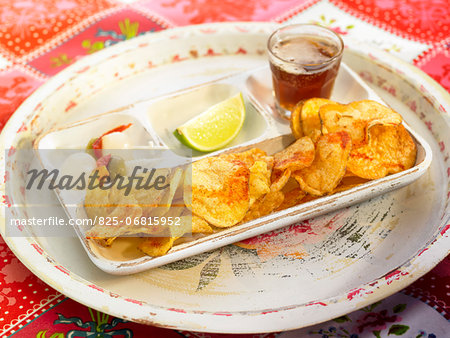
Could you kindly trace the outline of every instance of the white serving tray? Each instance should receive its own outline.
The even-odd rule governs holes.
[[[44,149],[84,149],[88,140],[116,126],[129,122],[133,122],[133,143],[138,147],[153,146],[172,149],[179,157],[188,159],[192,156],[194,160],[224,152],[244,150],[250,148],[257,147],[271,154],[283,149],[294,140],[290,132],[288,123],[276,115],[273,103],[270,72],[267,66],[247,72],[233,75],[157,98],[140,102],[53,130],[41,136],[34,144],[37,152]],[[277,212],[241,225],[232,227],[196,240],[174,246],[166,255],[159,257],[151,257],[136,253],[136,257],[122,254],[123,247],[119,245],[105,249],[86,239],[82,227],[74,227],[83,246],[93,263],[104,271],[112,274],[125,275],[139,272],[233,243],[354,204],[404,186],[413,182],[425,173],[431,162],[432,154],[430,147],[423,138],[405,125],[413,137],[418,149],[415,166],[402,172],[369,182],[345,191],[324,197]],[[226,149],[207,154],[192,151],[182,145],[173,137],[172,132],[175,128],[212,105],[233,95],[239,91],[243,92],[247,110],[246,120],[240,134]],[[369,99],[384,103],[359,77],[344,64],[342,64],[331,99],[343,103],[359,100]],[[69,202],[61,192],[57,194],[69,218],[86,218],[82,200],[78,200],[78,208],[68,207]]]

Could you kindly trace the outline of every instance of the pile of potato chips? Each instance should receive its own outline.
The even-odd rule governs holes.
[[[325,99],[313,98],[298,104],[291,116],[291,128],[296,141],[280,152],[270,155],[259,149],[255,148],[243,152],[226,154],[202,159],[192,163],[191,173],[185,174],[183,180],[179,172],[175,185],[170,189],[169,196],[160,196],[170,203],[180,203],[181,199],[192,214],[192,233],[208,234],[256,219],[276,211],[285,209],[316,198],[345,190],[365,182],[399,172],[414,166],[416,158],[416,146],[411,136],[402,124],[402,117],[391,109],[373,101],[367,100],[354,102],[345,105]],[[182,233],[178,229],[178,233],[172,232],[170,236],[145,238],[139,248],[150,256],[162,256],[174,245]],[[117,198],[117,192],[105,192],[94,191],[87,194],[86,205],[95,201],[110,201]],[[146,213],[145,209],[130,208],[126,213],[135,214]],[[92,237],[99,236],[99,227],[94,226],[90,233]],[[146,198],[137,192],[134,198],[136,203]],[[97,212],[92,208],[88,215],[93,218]],[[102,239],[101,244],[110,245],[112,241]],[[164,214],[172,215],[173,211],[168,208]],[[186,217],[186,213],[178,210],[179,216]]]

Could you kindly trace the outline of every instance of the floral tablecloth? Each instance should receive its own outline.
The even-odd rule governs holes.
[[[425,71],[445,88],[450,91],[450,8],[448,0],[177,0],[0,0],[0,130],[25,98],[52,76],[82,57],[127,39],[173,27],[207,22],[236,21],[314,22],[331,28],[346,38],[363,39],[367,42],[400,57]],[[57,292],[34,276],[14,255],[0,236],[0,335],[20,337],[200,337],[223,337],[227,335],[185,332],[146,326],[118,319],[83,306]],[[450,301],[450,259],[448,257],[429,273],[401,292],[361,310],[316,326],[289,332],[253,335],[255,337],[301,337],[305,336],[332,337],[378,337],[393,336],[416,337],[449,337]]]

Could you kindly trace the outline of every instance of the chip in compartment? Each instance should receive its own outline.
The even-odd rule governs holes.
[[[169,186],[166,190],[164,194],[154,210],[151,211],[151,215],[154,217],[164,216],[172,207],[178,207],[172,205],[173,200],[177,190],[183,182],[183,173],[184,175],[183,169],[179,168],[173,168],[169,177]]]
[[[306,195],[306,193],[300,187],[296,179],[291,176],[286,184],[282,189],[284,196],[283,203],[275,210],[278,211],[283,210],[299,204],[300,204]]]
[[[375,125],[398,125],[402,123],[402,116],[390,108],[384,105],[372,100],[362,100],[360,101],[355,101],[348,104],[348,106],[360,112],[362,118],[369,121],[367,128],[368,129]]]
[[[204,219],[209,223],[217,227],[229,227],[235,225],[243,219],[249,208],[249,183],[250,171],[245,164],[240,161],[232,160],[220,157],[214,158],[205,158],[195,162],[192,165],[192,211],[197,215]]]
[[[280,206],[283,202],[284,198],[284,194],[280,191],[272,191],[265,195],[255,202],[243,219],[243,223],[248,222],[257,218],[265,216],[269,214]]]
[[[202,218],[195,215],[192,215],[192,233],[202,233],[206,234],[213,233],[213,230],[209,223]]]
[[[282,204],[276,209],[277,211],[284,210],[299,204],[303,199],[306,195],[306,193],[299,187],[286,192],[284,192],[284,198]]]
[[[283,203],[284,197],[284,193],[281,191],[288,182],[292,172],[288,169],[283,171],[279,170],[274,172],[272,175],[272,182],[270,187],[270,191],[266,194],[258,199],[250,208],[243,219],[243,223],[247,222],[260,217],[265,216],[269,214],[275,210]]]
[[[138,246],[139,249],[146,254],[152,257],[156,257],[165,255],[173,246],[174,242],[177,238],[173,237],[146,237]]]
[[[290,125],[291,131],[293,135],[296,139],[298,139],[304,136],[304,134],[302,128],[300,117],[303,104],[304,104],[304,100],[302,100],[296,105],[291,113],[290,120]]]
[[[315,158],[311,166],[295,172],[292,174],[298,182],[302,190],[312,195],[319,196],[330,193],[335,189],[345,174],[349,155],[352,145],[350,137],[346,132],[337,132],[324,135],[320,137],[316,145],[316,151]]]
[[[267,163],[269,170],[272,170],[273,163],[273,159],[271,156],[267,156],[266,152],[258,148],[251,148],[251,149],[241,152],[229,153],[218,156],[218,158],[224,159],[228,161],[233,162],[240,164],[244,164],[248,169],[257,161],[263,161]]]
[[[262,196],[266,194],[270,191],[270,184],[271,172],[268,167],[267,163],[263,161],[257,161],[250,167],[249,188],[249,201],[250,207],[258,199]]]
[[[327,104],[334,104],[335,102],[331,100],[323,98],[313,98],[306,100],[302,106],[300,117],[303,135],[308,136],[315,141],[317,140],[320,135],[321,125],[319,114],[319,111],[321,107]]]
[[[414,141],[409,133],[403,125],[394,126],[390,125],[376,125],[370,128],[368,144],[362,146],[353,150],[350,154],[348,165],[348,169],[356,176],[367,179],[377,179],[411,168],[415,163],[417,150]]]
[[[338,186],[334,189],[332,193],[336,193],[348,190],[352,188],[356,187],[369,181],[369,180],[352,175],[353,176],[347,176],[347,172],[346,174],[341,181]]]
[[[304,168],[310,166],[314,159],[315,153],[315,149],[314,144],[310,137],[306,136],[296,140],[296,141],[283,150],[279,152],[274,155],[274,170],[284,170],[289,169],[293,171],[299,170]]]
[[[323,134],[344,131],[348,133],[352,140],[352,144],[354,149],[366,144],[368,140],[368,132],[370,128],[376,125],[397,125],[401,124],[402,120],[401,116],[391,109],[375,101],[367,100],[356,101],[347,105],[337,103],[325,105],[320,108],[319,115],[321,123],[321,130]]]

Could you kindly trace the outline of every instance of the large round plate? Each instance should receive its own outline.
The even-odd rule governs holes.
[[[350,208],[345,209],[250,240],[238,246],[233,245],[159,268],[129,276],[110,276],[97,269],[88,259],[76,237],[35,237],[24,233],[23,237],[4,237],[7,243],[21,261],[45,282],[66,295],[88,306],[125,319],[166,327],[208,332],[262,332],[294,329],[336,317],[384,298],[408,285],[428,271],[447,255],[450,241],[448,235],[448,150],[450,146],[449,119],[450,101],[448,93],[418,69],[385,53],[366,46],[347,41],[345,62],[365,79],[385,101],[401,113],[409,124],[428,141],[433,150],[433,162],[427,173],[412,185]],[[110,110],[138,100],[156,96],[233,72],[237,72],[265,64],[265,42],[273,24],[228,23],[184,27],[144,36],[117,45],[83,59],[54,77],[30,96],[11,118],[0,137],[6,154],[13,152],[20,139],[32,140],[50,128]],[[54,214],[63,215],[59,208]]]

